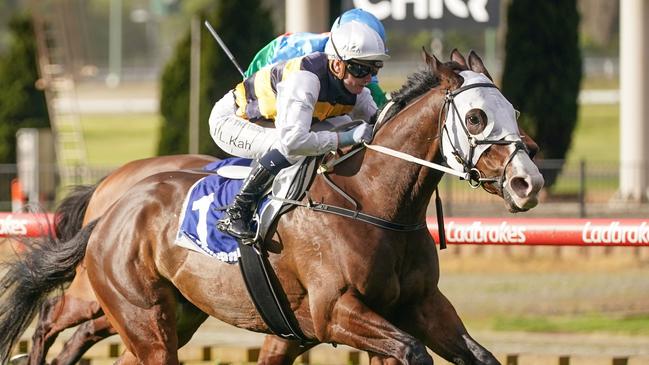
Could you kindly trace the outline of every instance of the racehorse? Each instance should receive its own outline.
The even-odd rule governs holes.
[[[281,218],[275,235],[266,241],[267,248],[276,253],[271,259],[303,331],[318,342],[344,343],[368,351],[374,359],[393,359],[403,363],[430,363],[424,344],[445,358],[456,363],[497,363],[496,359],[471,339],[451,305],[437,289],[438,271],[436,248],[427,231],[393,232],[341,217],[324,215],[297,208]],[[86,260],[89,277],[104,309],[131,351],[123,360],[133,360],[133,355],[144,363],[177,363],[176,349],[204,319],[204,312],[241,327],[261,331],[268,331],[248,299],[238,269],[171,245],[177,223],[174,219],[185,192],[199,176],[193,173],[175,172],[157,175],[140,183],[102,217],[91,234],[93,225],[76,235],[83,241],[89,236]],[[360,153],[335,167],[331,178],[358,200],[362,211],[396,222],[415,222],[423,220],[430,197],[442,174],[370,150]],[[415,75],[394,99],[402,104],[398,113],[377,132],[374,143],[399,150],[426,160],[441,161],[439,115],[453,113],[451,108],[444,109],[449,92],[460,90],[468,64],[455,51],[452,58],[457,62],[444,65],[426,54],[429,70]],[[544,182],[527,154],[521,153],[517,130],[507,137],[506,144],[495,144],[481,154],[474,167],[483,177],[484,189],[502,196],[511,211],[527,210],[536,205],[538,192]],[[474,108],[463,118],[470,133],[477,134],[491,122],[482,109]],[[311,196],[336,204],[346,204],[317,177],[310,190]],[[478,56],[471,52],[468,65],[472,71],[488,74]],[[83,258],[84,243],[73,251],[82,252],[72,267]],[[231,297],[215,296],[227,289]],[[374,199],[366,190],[386,200]],[[130,259],[137,261],[137,266],[130,266]]]

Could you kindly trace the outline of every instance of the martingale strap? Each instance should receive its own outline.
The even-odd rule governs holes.
[[[349,209],[322,203],[318,203],[308,207],[315,211],[334,214],[358,220],[382,228],[394,231],[405,232],[421,230],[427,227],[426,222],[411,224],[404,224],[393,222],[357,211]]]

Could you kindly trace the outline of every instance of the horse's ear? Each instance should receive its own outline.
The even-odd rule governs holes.
[[[458,48],[454,48],[451,52],[450,56],[451,60],[459,64],[464,67],[468,67],[466,60],[462,54],[456,49]]]
[[[422,47],[422,57],[424,61],[429,67],[432,73],[435,74],[437,73],[439,68],[441,64],[439,60],[433,55],[429,54],[426,50],[425,47]]]
[[[493,81],[493,79],[487,70],[481,58],[472,50],[471,50],[469,54],[468,59],[469,68],[473,71],[478,73],[482,73],[486,76],[491,80]]]
[[[434,57],[428,52],[424,46],[422,46],[422,54],[421,52],[422,59],[426,64],[430,66]]]

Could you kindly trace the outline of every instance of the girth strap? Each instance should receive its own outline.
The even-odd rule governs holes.
[[[285,293],[268,260],[266,250],[257,246],[243,244],[238,240],[240,253],[239,264],[247,289],[256,308],[263,320],[274,334],[286,339],[299,341],[303,344],[314,342],[304,335],[291,309]]]

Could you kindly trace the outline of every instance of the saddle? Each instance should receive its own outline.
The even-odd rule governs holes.
[[[228,263],[237,263],[240,255],[238,242],[235,238],[217,229],[216,224],[241,188],[243,180],[251,170],[252,159],[231,158],[208,165],[203,169],[213,173],[198,180],[190,189],[184,201],[175,243],[179,245],[217,258]],[[256,228],[255,246],[264,241],[270,229],[281,214],[295,206],[286,202],[302,199],[316,172],[316,158],[306,156],[292,166],[281,171],[274,180],[273,186],[260,201],[251,226]]]

